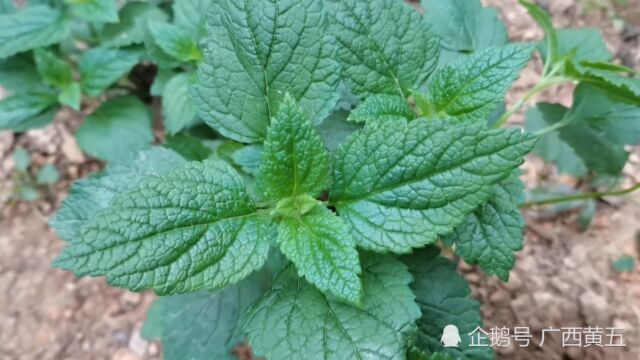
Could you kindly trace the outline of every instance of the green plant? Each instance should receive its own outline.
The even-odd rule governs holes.
[[[30,169],[31,163],[31,156],[23,147],[16,147],[13,152],[14,167],[13,182],[14,186],[13,195],[9,200],[11,202],[16,200],[31,201],[36,201],[49,192],[50,186],[59,181],[59,173],[54,164],[46,164],[39,168],[37,171]]]
[[[438,246],[451,246],[463,259],[506,281],[522,243],[523,221],[517,206],[527,206],[518,168],[529,151],[551,151],[549,141],[573,148],[586,169],[616,174],[626,160],[623,144],[638,143],[637,121],[617,121],[621,110],[637,111],[640,100],[638,80],[623,75],[631,70],[609,63],[592,31],[555,31],[548,16],[533,4],[521,1],[548,34],[538,49],[546,61],[541,81],[510,109],[504,111],[503,97],[529,61],[536,44],[508,44],[507,32],[494,9],[482,7],[478,0],[425,1],[425,15],[394,0],[254,0],[242,2],[223,0],[174,2],[172,21],[155,22],[163,11],[147,3],[129,3],[118,12],[121,22],[102,25],[97,33],[102,46],[126,46],[148,40],[143,53],[160,66],[180,69],[159,72],[150,91],[164,95],[165,126],[170,134],[164,147],[145,148],[151,143],[149,119],[135,96],[110,99],[88,118],[78,133],[79,142],[110,162],[104,171],[76,183],[51,224],[67,245],[53,264],[82,276],[105,276],[110,284],[136,291],[152,289],[161,296],[151,310],[143,334],[162,339],[166,358],[231,358],[231,349],[246,338],[256,354],[272,359],[338,359],[361,358],[391,359],[494,358],[490,347],[470,347],[466,335],[458,348],[443,348],[439,339],[445,325],[453,324],[465,335],[482,324],[479,306],[453,262],[439,255]],[[546,124],[529,131],[499,128],[539,92],[562,83],[579,81],[574,111],[548,106],[561,117],[550,117],[545,105],[536,106]],[[596,153],[569,140],[568,130],[591,134],[615,158],[603,162]],[[68,87],[66,70],[56,70],[46,83],[59,89],[58,102]],[[579,108],[597,105],[602,120],[584,121],[577,114],[594,114]],[[110,148],[103,140],[113,133],[132,150]],[[580,200],[612,193],[581,193]],[[41,62],[64,69],[46,55]],[[568,199],[546,198],[545,204]],[[575,46],[575,37],[588,39]],[[137,153],[129,162],[125,153]],[[218,132],[213,134],[201,122]]]

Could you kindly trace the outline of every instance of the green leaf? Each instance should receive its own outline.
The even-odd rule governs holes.
[[[150,3],[138,1],[133,1],[126,4],[119,12],[120,22],[114,23],[106,24],[98,34],[102,42],[102,46],[109,47],[122,47],[134,44],[139,44],[144,42],[145,29],[149,21],[164,21],[168,16],[161,10]]]
[[[338,55],[342,65],[342,75],[354,93],[363,97],[373,94],[386,94],[397,95],[406,98],[410,89],[420,87],[435,67],[438,57],[438,40],[420,14],[401,1],[383,0],[372,2],[368,0],[328,0],[328,9],[330,13],[331,31],[334,35],[339,46]]]
[[[600,33],[599,29],[586,27],[584,28],[572,28],[560,29],[556,31],[557,35],[558,45],[557,57],[561,58],[569,56],[572,63],[578,64],[583,61],[601,61],[606,62],[611,61],[612,57]],[[546,59],[548,49],[541,44],[537,47],[543,58]]]
[[[81,101],[82,97],[81,90],[81,86],[78,82],[73,82],[63,87],[62,86],[62,90],[58,96],[58,102],[62,105],[68,106],[77,111],[81,110],[80,109]]]
[[[120,49],[97,47],[89,50],[81,56],[79,64],[79,69],[81,76],[82,89],[88,96],[95,97],[99,96],[104,90],[119,80],[128,73],[138,62],[141,54],[139,50],[133,49]]]
[[[336,152],[333,179],[334,185],[331,195],[331,202],[351,229],[359,246],[371,250],[404,253],[433,242],[441,235],[447,234],[464,221],[465,217],[492,196],[495,185],[504,179],[523,162],[523,156],[530,151],[536,139],[515,129],[488,130],[485,123],[466,123],[455,125],[447,121],[416,120],[406,124],[398,122],[384,124],[377,127],[367,127],[348,138]]]
[[[214,3],[210,8],[207,26],[208,35],[203,41],[204,60],[199,67],[199,82],[194,91],[194,99],[199,116],[209,125],[225,136],[240,142],[257,142],[265,138],[270,118],[276,115],[287,91],[297,101],[307,114],[313,114],[312,122],[317,125],[326,117],[339,98],[335,90],[339,80],[339,66],[334,59],[335,50],[332,39],[326,35],[326,22],[321,0],[275,0],[271,1],[249,0],[242,2],[223,0]]]
[[[119,21],[116,4],[116,0],[65,0],[66,3],[70,4],[72,13],[79,18],[87,21],[96,22],[100,22],[115,23]]]
[[[28,185],[20,185],[17,190],[19,197],[21,200],[30,202],[33,201],[37,201],[40,197],[41,196],[39,192],[35,187]]]
[[[266,137],[261,165],[256,179],[259,187],[267,199],[274,201],[305,194],[315,196],[320,194],[328,185],[329,173],[329,160],[328,155],[322,143],[313,126],[300,106],[289,96],[285,96],[284,100],[277,115],[273,118]]]
[[[164,52],[180,61],[187,62],[192,61],[197,62],[201,61],[203,56],[195,40],[188,31],[177,26],[167,23],[155,21],[150,21],[148,24],[150,32],[153,37],[155,42]]]
[[[338,297],[355,304],[360,304],[362,289],[359,277],[360,271],[360,264],[354,240],[344,222],[327,208],[321,205],[316,205],[307,214],[290,217],[285,217],[278,226],[278,242],[284,255],[295,264],[299,275],[304,277],[323,292],[329,292]]]
[[[508,281],[509,273],[515,262],[514,252],[522,249],[524,221],[517,206],[524,201],[524,185],[519,178],[519,172],[516,171],[497,185],[491,198],[468,216],[463,224],[459,225],[453,232],[444,238],[445,242],[456,245],[456,253],[464,258],[468,264],[479,264],[487,273],[497,275],[502,281]]]
[[[479,0],[440,0],[436,1],[422,0],[421,4],[425,11],[425,20],[432,25],[432,31],[441,38],[441,46],[447,50],[465,53],[471,53],[489,47],[502,46],[508,44],[508,35],[505,25],[499,20],[497,10],[492,7],[483,7]]]
[[[212,150],[204,145],[200,139],[186,133],[181,133],[176,135],[167,137],[164,146],[173,150],[187,159],[190,160],[202,161],[208,158],[213,154]]]
[[[64,87],[73,82],[73,78],[71,66],[67,62],[53,54],[53,53],[43,49],[36,49],[34,52],[34,58],[38,72],[46,84],[53,86],[60,87]]]
[[[18,53],[36,48],[43,47],[59,42],[67,36],[70,30],[69,23],[60,11],[44,5],[30,6],[11,14],[4,14],[0,15],[0,22],[3,26],[3,30],[0,33],[0,59],[6,58]]]
[[[475,328],[482,325],[482,319],[479,302],[470,296],[470,290],[464,279],[456,273],[456,265],[449,260],[438,256],[439,250],[430,246],[412,255],[406,256],[402,259],[408,266],[414,280],[411,286],[416,297],[416,301],[422,312],[421,318],[417,321],[418,333],[416,347],[432,352],[439,352],[450,355],[453,359],[470,360],[484,360],[496,359],[491,347],[469,347],[470,334]],[[446,325],[455,325],[458,329],[462,341],[458,347],[443,347],[441,341],[443,330]],[[489,339],[485,339],[484,343],[489,343]]]
[[[532,49],[532,45],[512,44],[499,48],[488,48],[468,57],[462,59],[437,70],[430,81],[429,86],[428,98],[431,110],[436,114],[422,114],[438,117],[449,117],[459,121],[485,121],[487,117],[503,100],[506,93],[518,77],[522,69],[526,66],[530,59]]]
[[[268,218],[256,212],[239,175],[228,165],[220,161],[190,162],[180,169],[146,179],[133,190],[123,193],[113,200],[108,207],[94,215],[81,229],[79,238],[68,245],[54,262],[55,266],[73,271],[79,276],[89,275],[93,276],[106,275],[109,284],[137,291],[153,288],[158,294],[171,294],[192,292],[201,289],[217,289],[239,281],[264,264],[270,244],[271,228]]]
[[[193,38],[200,39],[204,32],[205,17],[214,0],[176,0],[173,2],[174,24],[190,32]]]
[[[23,92],[38,90],[44,87],[35,66],[35,64],[30,54],[19,54],[8,58],[0,60],[0,85],[6,90],[13,93],[25,93]]]
[[[584,83],[588,83],[599,88],[622,101],[626,101],[632,103],[637,106],[640,106],[640,79],[626,76],[621,73],[630,72],[633,70],[613,64],[598,62],[589,62],[583,61],[574,70],[578,74],[573,74],[575,78]]]
[[[110,99],[102,105],[86,118],[83,124],[76,133],[76,139],[81,149],[90,155],[108,161],[119,161],[126,160],[139,151],[150,147],[153,140],[152,123],[151,115],[147,106],[135,97],[129,96]]]
[[[109,206],[111,202],[118,194],[127,192],[135,188],[148,176],[157,176],[182,166],[186,163],[185,159],[171,150],[159,147],[154,147],[149,150],[142,151],[129,163],[122,164],[114,163],[107,164],[106,170],[93,174],[89,178],[76,181],[70,189],[70,194],[64,201],[55,216],[50,220],[49,224],[63,240],[75,243],[80,236],[82,226],[95,216],[97,212]]]
[[[334,152],[345,139],[350,135],[363,127],[362,124],[346,121],[349,114],[346,110],[336,110],[330,114],[330,116],[321,124],[317,128],[318,133],[327,150]]]
[[[364,295],[360,309],[324,295],[314,287],[296,275],[293,268],[289,267],[276,278],[270,290],[251,309],[244,327],[247,332],[255,354],[270,359],[342,360],[347,359],[405,359],[410,334],[415,330],[414,322],[420,315],[408,285],[411,279],[406,267],[393,258],[372,255],[363,258],[363,272],[362,279]]]
[[[22,93],[8,96],[0,101],[0,129],[7,130],[11,130],[15,132],[23,132],[30,129],[42,127],[46,125],[52,121],[57,110],[55,107],[57,100],[55,95],[48,93]]]
[[[190,95],[190,88],[195,82],[195,73],[180,73],[171,77],[162,90],[162,104],[164,124],[166,131],[170,134],[175,134],[192,124],[196,116],[194,105]]]
[[[264,151],[262,145],[248,145],[232,153],[233,162],[237,165],[241,167],[244,172],[253,176],[256,176],[258,173]]]
[[[635,262],[633,257],[626,255],[620,257],[612,263],[612,266],[616,272],[628,272],[632,271],[635,265]]]
[[[153,304],[149,311],[141,334],[149,340],[160,339],[163,344],[163,358],[167,360],[180,360],[184,359],[199,360],[238,360],[232,353],[233,348],[246,339],[241,327],[245,317],[245,312],[251,305],[262,294],[263,286],[256,276],[252,276],[235,285],[227,287],[216,292],[202,291],[190,294],[160,297]]]
[[[36,178],[36,181],[38,184],[51,185],[55,184],[59,179],[59,173],[55,165],[51,164],[45,164],[39,171]]]
[[[23,147],[19,147],[19,146],[14,149],[13,154],[14,166],[16,170],[22,172],[26,172],[31,162],[31,156]]]
[[[547,161],[555,164],[559,172],[578,177],[586,175],[588,170],[585,164],[582,160],[570,146],[561,139],[558,131],[552,131],[541,136],[532,152]],[[526,121],[524,126],[528,131],[533,132],[540,131],[555,124],[563,119],[567,111],[562,105],[556,104],[539,103],[534,107],[528,109],[525,114]]]
[[[546,46],[545,55],[546,53],[544,75],[546,75],[550,68],[551,64],[558,62],[562,58],[559,54],[559,42],[557,33],[553,25],[552,20],[548,14],[533,2],[526,0],[517,0],[524,7],[525,7],[530,16],[534,19],[543,30],[545,34],[545,42]]]
[[[0,14],[11,14],[16,12],[16,8],[15,8],[13,0],[0,0]]]
[[[162,92],[167,83],[175,74],[173,71],[165,69],[159,69],[154,79],[150,89],[150,94],[153,96],[162,96]]]
[[[370,124],[387,121],[410,120],[414,119],[415,115],[413,111],[409,106],[404,98],[393,95],[378,94],[367,97],[364,102],[357,106],[349,115],[347,120],[355,122],[362,122]]]

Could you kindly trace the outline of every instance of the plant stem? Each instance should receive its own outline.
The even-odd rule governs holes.
[[[550,77],[543,77],[539,83],[531,89],[497,120],[493,127],[497,128],[501,127],[506,123],[510,117],[526,104],[532,98],[539,93],[544,91],[550,88],[560,84],[573,81],[572,79],[567,78],[560,76],[556,77],[552,76]]]
[[[620,190],[599,192],[592,192],[562,196],[540,200],[532,201],[523,203],[518,207],[523,208],[527,208],[535,206],[554,204],[559,203],[580,200],[584,200],[603,197],[606,196],[620,196],[628,194],[640,189],[640,183],[636,183],[636,184],[629,188]]]

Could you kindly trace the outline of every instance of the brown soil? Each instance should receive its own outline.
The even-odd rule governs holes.
[[[33,170],[47,163],[55,163],[61,171],[62,181],[48,191],[45,199],[32,203],[17,203],[0,210],[0,359],[107,359],[130,360],[160,358],[160,345],[142,340],[139,330],[153,295],[148,293],[137,294],[109,287],[102,278],[76,279],[72,274],[51,268],[50,262],[64,245],[47,226],[47,219],[59,205],[71,182],[100,167],[98,162],[88,159],[79,151],[72,135],[79,122],[79,115],[65,111],[60,114],[52,126],[17,137],[7,132],[0,132],[0,204],[6,204],[13,187],[13,162],[10,155],[15,146],[23,146],[33,154]],[[561,348],[557,336],[541,349],[533,345],[527,348],[510,347],[499,350],[499,357],[507,359],[640,359],[640,274],[639,265],[630,273],[616,273],[610,263],[624,254],[637,257],[636,235],[640,228],[640,196],[636,195],[623,201],[615,199],[601,203],[594,223],[586,233],[580,233],[575,227],[575,214],[549,217],[545,213],[532,210],[526,211],[528,226],[526,243],[508,283],[504,284],[474,268],[461,263],[460,269],[472,285],[474,295],[482,302],[486,328],[499,327],[529,326],[537,337],[542,328],[580,326],[620,327],[627,329],[625,336],[627,347],[618,349],[582,348]],[[639,1],[633,0],[625,7],[603,6],[585,12],[585,0],[542,1],[553,14],[557,26],[596,26],[602,29],[608,44],[619,62],[637,67],[640,62],[638,21]],[[514,0],[487,0],[486,3],[498,6],[514,40],[540,39],[543,35]],[[571,179],[557,176],[551,167],[532,157],[525,166],[525,179],[530,187],[545,183],[574,183]],[[525,72],[507,99],[511,102],[536,81],[541,66],[534,62]],[[571,87],[567,87],[545,94],[541,98],[571,104]],[[628,179],[640,180],[640,161],[636,153],[624,172]],[[512,122],[521,123],[523,118],[517,115]]]

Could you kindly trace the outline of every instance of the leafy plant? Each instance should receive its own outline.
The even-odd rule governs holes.
[[[50,186],[59,181],[59,173],[54,164],[46,164],[40,167],[37,171],[31,167],[31,156],[28,151],[21,147],[16,147],[13,152],[14,167],[15,171],[13,175],[13,194],[9,200],[9,202],[20,200],[25,201],[35,201],[39,199],[44,195],[50,194]]]
[[[20,131],[47,124],[60,103],[91,112],[75,136],[85,152],[109,162],[105,170],[75,183],[51,225],[68,243],[53,265],[82,276],[105,276],[109,284],[135,291],[151,289],[161,296],[150,311],[143,334],[164,341],[166,358],[231,358],[232,347],[247,339],[256,355],[268,358],[493,359],[491,348],[471,347],[465,335],[459,348],[444,348],[439,340],[444,326],[452,324],[466,335],[482,323],[479,306],[451,261],[439,255],[438,247],[451,246],[461,258],[506,281],[522,243],[524,222],[518,208],[629,192],[635,188],[581,193],[526,202],[518,168],[531,149],[575,175],[619,173],[627,158],[625,146],[638,143],[636,113],[640,104],[639,81],[626,75],[633,71],[613,63],[595,30],[555,30],[548,15],[528,1],[520,1],[547,33],[542,44],[509,44],[507,33],[495,10],[469,0],[424,1],[425,15],[399,1],[389,0],[181,0],[168,5],[130,1],[118,10],[111,0],[98,0],[4,10],[0,23],[13,24],[12,33],[0,42],[1,70],[11,74],[3,83],[13,94],[0,103],[2,127]],[[537,94],[555,85],[579,81],[572,109],[541,103],[527,114],[527,131],[500,127]],[[540,82],[510,109],[504,110],[504,97],[536,49],[546,63]],[[146,105],[151,95],[161,96],[166,143],[155,147],[151,113]],[[156,73],[152,80],[144,76],[146,68]],[[86,26],[69,26],[83,20]]]

